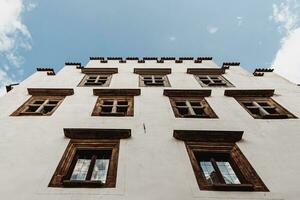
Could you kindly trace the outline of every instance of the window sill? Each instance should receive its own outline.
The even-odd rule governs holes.
[[[213,190],[222,191],[254,191],[254,188],[252,184],[213,184],[212,186]]]
[[[72,180],[64,180],[63,183],[63,187],[78,188],[98,188],[105,187],[105,184],[101,181],[88,181]]]

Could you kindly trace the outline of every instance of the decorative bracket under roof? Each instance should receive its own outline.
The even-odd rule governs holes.
[[[263,76],[265,72],[273,72],[274,70],[275,69],[267,68],[256,68],[254,72],[253,73],[254,76]]]
[[[11,91],[14,87],[12,86],[16,86],[20,84],[18,83],[12,83],[14,84],[6,85],[6,92],[7,92]]]
[[[187,68],[187,72],[188,74],[201,75],[221,75],[225,73],[225,69],[223,68]]]
[[[74,94],[74,90],[70,88],[28,88],[28,93],[29,95],[38,96],[69,96]]]
[[[93,94],[96,96],[136,96],[140,95],[141,91],[140,89],[93,89]]]
[[[173,135],[173,137],[179,140],[186,141],[208,142],[237,142],[241,140],[243,135],[243,131],[229,131],[209,130],[174,130]]]
[[[103,57],[90,57],[90,60],[105,60],[105,58]]]
[[[225,90],[224,94],[225,96],[234,97],[270,97],[274,95],[274,89],[247,89],[243,90]]]
[[[47,72],[47,75],[55,75],[55,72],[53,68],[45,67],[39,67],[35,69],[40,72]]]
[[[223,62],[222,67],[222,68],[227,69],[229,69],[230,66],[239,66],[240,64],[240,62]]]
[[[71,65],[76,66],[77,70],[78,69],[84,68],[83,67],[80,62],[65,62],[65,65]]]
[[[211,90],[192,90],[176,89],[165,89],[163,93],[165,96],[172,97],[207,97],[211,95]]]
[[[118,68],[82,68],[81,71],[82,73],[87,74],[113,74],[118,73]]]
[[[164,75],[171,74],[171,68],[134,68],[134,73],[141,75]]]
[[[64,128],[64,133],[65,137],[72,139],[123,139],[130,138],[131,136],[131,130],[129,129],[105,129],[87,128]]]
[[[212,57],[197,57],[197,60],[212,60],[214,58]]]

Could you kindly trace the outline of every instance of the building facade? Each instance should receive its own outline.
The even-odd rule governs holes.
[[[37,72],[15,87],[0,99],[0,125],[1,129],[0,154],[1,199],[59,200],[100,199],[110,200],[157,199],[174,200],[211,199],[296,200],[300,195],[300,153],[299,149],[300,135],[300,88],[268,69],[256,69],[253,74],[246,71],[237,63],[223,63],[222,67],[214,63],[211,57],[183,57],[179,58],[167,57],[124,58],[114,57],[91,57],[89,62],[84,67],[79,63],[68,63],[56,74],[51,68],[38,68]]]

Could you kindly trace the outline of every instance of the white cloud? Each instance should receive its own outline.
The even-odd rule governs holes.
[[[298,28],[294,30],[283,40],[281,47],[277,53],[275,58],[273,62],[273,67],[274,65],[275,72],[285,77],[291,81],[299,84],[300,82],[300,59],[299,55],[300,39],[300,28]]]
[[[217,27],[213,26],[209,26],[208,25],[207,30],[210,34],[214,34],[220,29]]]
[[[175,41],[176,39],[176,37],[174,36],[170,36],[169,39],[171,41]]]
[[[237,25],[240,26],[242,25],[243,21],[243,17],[238,16],[236,17],[237,21]]]
[[[26,25],[22,21],[22,12],[31,10],[37,5],[30,2],[25,6],[24,0],[0,0],[0,57],[4,59],[0,59],[0,87],[2,90],[5,83],[6,85],[8,81],[12,81],[9,75],[4,71],[9,71],[10,69],[17,68],[21,71],[20,67],[24,61],[24,58],[20,54],[20,50],[31,50],[31,35]]]
[[[273,16],[271,17],[275,22],[279,24],[278,29],[284,36],[281,41],[281,47],[277,52],[275,57],[273,61],[274,71],[279,74],[293,82],[300,83],[300,57],[298,53],[300,44],[300,27],[297,25],[299,21],[299,16],[298,14],[299,10],[299,6],[295,0],[286,0],[278,4],[273,4]]]

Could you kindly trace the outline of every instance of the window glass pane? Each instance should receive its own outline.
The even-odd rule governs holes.
[[[207,181],[209,183],[219,182],[214,169],[211,162],[209,161],[200,161],[200,165]]]
[[[89,159],[78,159],[75,166],[72,174],[70,180],[85,180],[88,172],[89,167],[91,160]]]
[[[109,163],[109,159],[96,159],[96,160],[92,175],[91,180],[102,181],[104,184],[106,181],[106,180],[108,169]]]
[[[240,184],[240,182],[238,178],[232,168],[229,162],[225,161],[218,161],[216,162],[219,169],[224,179],[226,184]]]
[[[28,110],[27,108],[25,112],[36,112],[40,106],[35,106],[31,105],[28,107]]]

